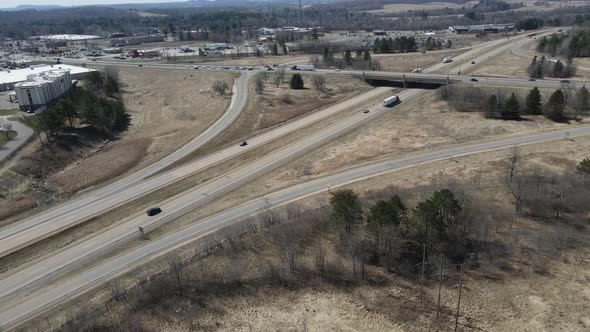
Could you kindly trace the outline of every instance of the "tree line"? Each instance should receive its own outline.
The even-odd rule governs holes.
[[[391,38],[376,38],[374,42],[373,49],[373,53],[393,53],[395,52],[400,53],[414,51],[418,48],[416,40],[413,36],[408,37],[404,36],[399,37]],[[428,38],[432,40],[432,36]],[[436,42],[433,43],[436,45]]]
[[[461,112],[482,112],[487,118],[507,120],[518,120],[524,115],[541,115],[553,121],[560,122],[572,119],[577,121],[580,116],[590,115],[590,94],[585,86],[579,89],[564,88],[556,90],[544,101],[540,90],[536,87],[530,90],[526,96],[521,96],[513,92],[509,94],[500,89],[495,93],[475,87],[449,85],[441,88],[438,93],[439,97]]]
[[[578,27],[571,29],[568,33],[554,34],[549,37],[544,36],[537,42],[537,51],[547,53],[553,56],[561,56],[569,58],[582,57],[586,57],[590,56],[590,27],[584,26],[586,27]]]
[[[118,75],[115,70],[107,70],[106,74],[97,71],[91,72],[85,80],[85,87],[75,87],[65,95],[53,101],[48,105],[46,110],[36,115],[24,117],[23,121],[33,129],[42,144],[46,144],[69,131],[76,128],[81,124],[94,128],[110,136],[126,129],[130,122],[130,118],[126,111],[124,106],[120,99]],[[47,142],[43,142],[42,133],[46,134]]]
[[[565,78],[575,76],[576,72],[576,69],[572,62],[572,58],[568,58],[565,65],[559,60],[555,60],[553,59],[547,60],[545,56],[542,56],[539,60],[536,55],[532,60],[532,61],[527,70],[530,77],[533,78],[542,78],[546,77]]]

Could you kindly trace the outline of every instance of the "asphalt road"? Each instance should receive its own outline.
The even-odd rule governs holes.
[[[113,183],[71,199],[65,203],[49,209],[34,216],[0,229],[0,257],[14,251],[11,241],[7,238],[45,223],[50,223],[60,219],[69,214],[74,214],[84,210],[87,205],[102,199],[111,197],[115,194],[124,192],[133,185],[154,174],[188,155],[208,142],[228,127],[238,116],[247,104],[248,82],[250,75],[244,74],[236,81],[233,87],[233,98],[227,111],[210,127],[191,141],[168,156],[120,180]],[[45,237],[49,236],[53,233],[48,233]]]
[[[228,159],[235,157],[257,146],[270,142],[295,131],[310,125],[390,90],[389,88],[377,88],[334,105],[287,123],[274,129],[248,139],[249,145],[245,147],[236,145],[225,148],[190,163],[147,179],[145,178],[169,165],[202,145],[184,146],[185,151],[170,156],[161,161],[110,186],[106,190],[100,189],[81,199],[66,204],[58,209],[53,209],[46,213],[42,213],[12,226],[6,227],[0,230],[0,257],[5,256],[20,249],[67,229],[84,222],[95,216],[106,212],[131,200],[147,194],[187,177],[199,171]],[[211,135],[216,135],[220,132],[215,130]],[[0,298],[2,293],[0,285]]]
[[[384,161],[340,172],[330,176],[306,182],[265,196],[201,221],[179,231],[115,258],[98,266],[91,268],[72,278],[60,281],[43,291],[22,299],[20,303],[3,309],[0,313],[0,328],[11,328],[33,316],[43,312],[51,307],[88,291],[95,286],[136,266],[194,240],[207,233],[225,226],[239,219],[268,207],[280,205],[340,186],[371,177],[397,170],[435,161],[453,158],[521,145],[534,144],[568,138],[590,135],[590,125],[564,130],[543,133],[457,147],[420,154],[409,157]]]
[[[21,122],[8,120],[10,118],[14,116],[0,116],[0,125],[6,122],[12,124],[12,130],[17,132],[17,136],[9,141],[3,146],[0,147],[0,163],[8,156],[18,149],[28,140],[30,136],[34,134],[33,130],[27,126],[23,125]],[[0,133],[3,135],[5,133]]]
[[[66,272],[77,265],[95,258],[119,245],[139,238],[138,226],[142,226],[146,234],[166,223],[172,221],[204,204],[293,159],[337,137],[386,112],[395,111],[395,108],[385,108],[380,103],[369,108],[370,113],[365,113],[361,110],[317,132],[285,146],[256,160],[206,182],[192,189],[169,198],[158,205],[164,211],[156,216],[148,217],[143,210],[121,221],[115,226],[85,241],[67,248],[47,258],[17,272],[3,278],[0,287],[0,299],[5,300],[7,296],[32,287],[51,279]],[[398,95],[402,100],[411,98],[421,90],[407,90]],[[126,191],[114,200],[108,200],[104,204],[115,204],[119,198],[125,200],[129,197]],[[339,104],[340,109],[351,107],[350,100]],[[61,219],[49,224],[44,224],[48,227],[61,223]],[[19,236],[11,239],[18,245]],[[142,191],[145,187],[139,186],[138,191]],[[249,146],[254,146],[252,139]]]
[[[58,260],[45,259],[50,263],[43,265],[34,265],[28,274],[20,271],[1,280],[2,288],[5,284],[11,286],[3,288],[4,294],[10,297],[16,287],[26,292],[19,293],[14,301],[5,301],[0,316],[0,326],[9,326],[62,301],[68,296],[84,290],[84,286],[89,286],[99,283],[102,279],[120,271],[124,268],[136,263],[142,258],[159,252],[150,250],[151,243],[129,254],[125,254],[84,274],[61,280],[57,284],[35,291],[43,293],[29,297],[24,293],[33,290],[34,286],[54,279],[61,273],[109,250],[115,246],[138,236],[137,226],[141,225],[148,231],[174,219],[210,200],[232,189],[309,150],[322,144],[386,111],[382,108],[372,108],[369,114],[360,112],[346,118],[334,125],[274,152],[251,163],[164,202],[162,205],[164,212],[156,218],[147,218],[142,211],[124,221],[119,228],[115,227],[79,244],[77,248],[70,251],[74,246],[64,250],[58,254],[66,253]],[[199,223],[188,228],[202,233],[185,234],[186,229],[174,234],[177,238],[166,237],[172,246],[185,240],[180,233],[193,237],[214,228],[221,227],[242,215],[243,207],[232,209],[203,223]],[[278,193],[287,200],[311,194],[314,190],[307,192],[297,186]],[[494,47],[494,52],[510,46],[508,42],[500,40],[489,43],[488,47]],[[326,185],[336,186],[350,180],[345,174],[343,178],[328,178]],[[480,46],[464,54],[465,60],[480,52],[486,52],[484,47]],[[418,95],[419,91],[407,91],[401,94],[402,100]],[[70,284],[70,289],[59,288],[61,283]],[[371,171],[367,171],[364,176],[371,176]],[[570,130],[572,137],[576,136],[574,130]],[[127,263],[119,260],[126,256]],[[428,162],[430,157],[426,156],[423,162]],[[14,313],[13,308],[21,310]],[[415,164],[408,162],[407,167]],[[268,200],[272,205],[276,201]],[[446,68],[441,64],[438,68]],[[268,204],[266,198],[263,204]]]

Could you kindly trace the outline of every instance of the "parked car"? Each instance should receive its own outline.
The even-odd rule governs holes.
[[[247,141],[242,141],[240,144],[240,146],[244,147],[242,146],[247,146],[248,145]]]
[[[157,207],[154,207],[149,209],[148,208],[147,212],[146,212],[148,216],[154,216],[162,212],[161,208]]]

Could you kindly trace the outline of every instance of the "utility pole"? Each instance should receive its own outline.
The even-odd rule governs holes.
[[[461,264],[460,267],[460,272],[459,289],[459,293],[457,307],[455,320],[455,324],[454,331],[457,331],[458,326],[458,322],[460,310],[460,306],[462,293],[462,278],[463,268],[463,264]]]

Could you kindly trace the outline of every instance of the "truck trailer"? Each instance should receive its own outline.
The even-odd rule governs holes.
[[[383,100],[383,106],[385,107],[389,107],[394,105],[400,102],[400,100],[398,96],[392,96]]]
[[[315,69],[313,65],[296,65],[292,67],[291,66],[291,70],[308,71],[314,71],[314,69]]]

